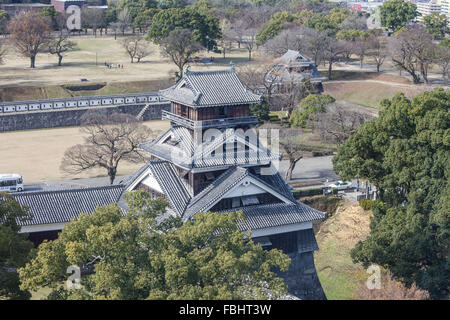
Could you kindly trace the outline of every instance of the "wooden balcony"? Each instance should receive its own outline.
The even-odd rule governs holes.
[[[239,125],[253,124],[257,124],[258,120],[256,116],[251,116],[231,118],[213,119],[210,120],[196,121],[162,110],[162,119],[169,120],[175,123],[186,127],[190,129],[220,128],[227,127],[233,127]]]

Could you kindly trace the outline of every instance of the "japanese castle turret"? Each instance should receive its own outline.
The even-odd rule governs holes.
[[[251,230],[253,239],[267,249],[276,248],[281,249],[291,257],[292,261],[289,271],[280,275],[285,278],[290,293],[302,299],[324,299],[325,297],[316,273],[313,260],[313,252],[318,249],[312,226],[313,222],[324,218],[324,213],[295,200],[289,188],[276,169],[276,164],[280,158],[280,154],[268,148],[262,139],[258,138],[254,126],[259,120],[250,114],[250,105],[260,103],[261,97],[247,90],[236,74],[233,65],[230,69],[210,71],[192,71],[186,66],[183,77],[173,86],[160,91],[160,95],[171,102],[170,111],[163,111],[163,119],[169,120],[171,125],[169,130],[154,140],[141,144],[141,148],[151,154],[151,160],[127,180],[126,191],[142,189],[147,191],[154,197],[165,197],[171,206],[166,213],[180,217],[185,221],[192,219],[197,212],[210,212],[214,214],[242,210],[246,217],[240,228],[244,231]]]

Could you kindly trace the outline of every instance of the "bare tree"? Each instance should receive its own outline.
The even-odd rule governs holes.
[[[256,46],[256,37],[258,30],[255,28],[247,28],[241,41],[241,42],[247,50],[248,52],[248,60],[250,61],[252,58],[252,53],[254,49]]]
[[[434,61],[435,63],[440,69],[445,84],[448,84],[448,81],[450,77],[450,48],[444,47],[439,45],[436,49],[436,53]]]
[[[149,50],[147,42],[141,35],[137,35],[135,36],[127,37],[122,40],[121,42],[127,53],[130,57],[131,61],[131,63],[135,63],[134,62],[135,57],[139,63],[141,59],[150,54],[150,48]]]
[[[231,31],[231,25],[229,21],[225,19],[224,18],[221,24],[221,30],[222,36],[219,40],[219,45],[220,45],[223,56],[224,60],[225,59],[227,51],[231,51],[233,39],[233,34]]]
[[[147,42],[144,42],[140,44],[137,49],[136,52],[135,58],[136,58],[138,63],[144,58],[152,54],[153,50],[152,50]]]
[[[62,60],[64,56],[65,53],[75,50],[77,44],[73,41],[68,40],[69,36],[69,32],[66,30],[60,30],[56,36],[53,36],[49,42],[48,47],[48,51],[50,54],[54,54],[58,56],[58,66],[62,66]]]
[[[280,32],[277,36],[267,41],[263,46],[264,51],[268,54],[272,56],[279,56],[285,53],[289,50],[302,51],[305,47],[304,42],[304,38],[302,34],[304,29],[298,27],[284,30]]]
[[[316,66],[317,66],[323,61],[324,55],[325,50],[329,44],[329,40],[330,40],[325,31],[320,31],[313,29],[307,28],[303,28],[303,43],[302,50],[313,59]]]
[[[237,70],[238,76],[245,86],[250,90],[254,92],[257,92],[266,96],[266,100],[270,106],[272,93],[275,82],[270,79],[269,75],[273,68],[273,63],[267,60],[263,60],[252,63],[245,64],[241,66]]]
[[[178,68],[179,72],[176,73],[177,78],[181,78],[183,74],[183,69],[185,65],[189,62],[193,55],[202,49],[201,44],[196,41],[193,36],[191,31],[187,29],[176,28],[169,33],[168,37],[164,38],[160,43],[160,45],[164,55],[168,56],[172,61]]]
[[[82,10],[82,18],[83,28],[85,29],[85,33],[87,33],[87,29],[90,27],[95,38],[97,35],[97,29],[103,25],[105,20],[104,13],[104,11],[100,9],[90,8]]]
[[[343,21],[339,26],[340,31],[341,30],[363,30],[363,31],[367,30],[367,19],[364,17],[356,15],[351,15]]]
[[[1,38],[0,41],[0,64],[3,64],[4,62],[4,56],[5,56],[7,51],[5,45],[4,47],[4,42]]]
[[[434,56],[435,46],[432,41],[432,37],[421,27],[414,27],[409,30],[401,31],[394,39],[390,41],[390,48],[391,58],[397,68],[405,71],[411,75],[414,83],[420,83],[420,77],[421,75],[428,84],[428,69]]]
[[[241,46],[241,44],[244,37],[245,29],[246,31],[246,23],[243,19],[239,19],[235,21],[234,22],[231,27],[229,33],[230,38],[234,40],[237,44],[239,49]]]
[[[114,33],[114,40],[118,39],[117,38],[117,31],[119,31],[122,24],[119,22],[113,22],[109,24],[109,26],[112,30]]]
[[[50,38],[51,29],[41,14],[33,11],[29,11],[25,13],[21,12],[9,23],[8,28],[10,35],[10,40],[21,54],[26,57],[30,58],[30,68],[35,68],[35,61],[37,54],[44,49]]]
[[[373,58],[374,61],[377,69],[377,72],[380,72],[380,68],[383,63],[388,55],[386,44],[380,37],[373,36],[369,38],[370,46],[369,44],[370,50],[368,54],[368,55]]]
[[[409,288],[400,282],[395,280],[391,274],[387,273],[386,275],[383,274],[382,288],[375,290],[369,289],[367,285],[367,281],[361,281],[360,285],[355,291],[354,295],[356,300],[426,300],[430,299],[429,292],[420,289],[414,282]]]
[[[108,116],[106,112],[100,112],[99,111],[86,113],[82,120],[83,124],[80,130],[87,136],[84,139],[84,144],[79,144],[69,148],[65,153],[61,165],[61,170],[73,174],[79,174],[87,170],[98,168],[102,168],[106,170],[110,179],[110,183],[113,184],[116,176],[119,163],[126,161],[134,163],[138,163],[145,160],[144,154],[140,151],[139,146],[140,143],[147,140],[151,136],[152,131],[138,121],[133,116],[125,114],[113,114]]]
[[[345,42],[331,37],[327,37],[329,38],[325,41],[326,45],[323,52],[323,56],[324,60],[328,63],[328,80],[331,80],[332,76],[332,67],[333,63],[337,61],[340,55],[341,56],[347,50],[347,46]]]
[[[288,158],[289,164],[288,168],[285,175],[285,180],[289,181],[292,180],[292,174],[295,167],[298,162],[304,157],[309,154],[313,151],[324,151],[329,149],[323,147],[317,143],[314,143],[314,139],[312,137],[304,138],[303,130],[298,128],[289,128],[287,129],[281,129],[279,134],[280,138],[279,142],[280,146]]]
[[[117,24],[122,33],[123,36],[125,32],[125,31],[130,25],[132,21],[131,15],[130,14],[127,8],[125,8],[119,12],[117,16]]]
[[[364,59],[368,53],[371,48],[372,42],[367,38],[362,37],[364,38],[358,38],[354,43],[353,50],[356,55],[358,55],[360,62],[360,68],[363,68],[363,65]]]
[[[352,110],[347,106],[335,103],[328,106],[327,105],[326,112],[317,113],[312,116],[312,125],[323,141],[332,143],[336,143],[339,145],[343,143],[354,133],[355,133],[362,124],[373,117],[367,113],[363,113]]]

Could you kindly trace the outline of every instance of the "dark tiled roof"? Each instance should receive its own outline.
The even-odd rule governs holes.
[[[12,196],[22,205],[29,206],[29,211],[33,216],[32,221],[17,222],[22,226],[46,224],[65,223],[69,222],[71,219],[76,218],[82,213],[91,214],[99,206],[103,206],[118,202],[124,189],[124,185],[114,185],[110,186],[93,187],[80,189],[70,189],[50,191],[17,193]]]
[[[260,102],[260,96],[248,91],[241,82],[233,69],[225,70],[203,71],[186,71],[183,77],[173,86],[167,89],[160,91],[160,95],[171,101],[194,107],[208,107],[222,105],[251,104]]]
[[[222,198],[227,192],[233,188],[246,177],[249,176],[271,189],[275,194],[279,194],[285,197],[293,203],[297,202],[290,192],[281,177],[271,176],[263,179],[260,177],[254,175],[244,168],[235,166],[237,167],[232,167],[226,171],[191,200],[183,217],[185,219],[192,217],[195,213],[207,210],[216,202]]]
[[[149,163],[147,163],[140,168],[133,174],[120,181],[120,184],[123,184],[126,190],[140,175],[142,175],[149,167]]]
[[[296,200],[294,196],[292,194],[287,184],[278,172],[274,173],[276,174],[270,175],[261,175],[260,178],[267,183],[273,188],[290,200],[295,202]]]
[[[240,167],[232,167],[226,171],[221,175],[214,181],[192,199],[183,217],[185,219],[192,217],[195,213],[204,211],[209,209],[209,207],[221,198],[224,194],[235,186],[247,176],[249,175],[248,170]]]
[[[279,159],[280,155],[264,147],[260,143],[253,141],[246,141],[245,136],[234,130],[226,130],[219,135],[214,141],[206,141],[199,145],[195,145],[192,137],[187,129],[180,127],[175,127],[170,129],[158,138],[152,141],[141,143],[140,148],[158,157],[158,158],[172,162],[186,169],[197,168],[252,164],[257,165],[270,163],[270,161]],[[249,151],[243,150],[229,151],[225,153],[227,140],[236,140],[243,144],[248,145]],[[212,151],[216,151],[214,156],[210,155]],[[169,139],[172,142],[168,143]]]
[[[236,208],[232,210],[225,210],[220,212],[240,211],[242,210],[246,218],[240,226],[241,230],[254,230],[275,227],[320,220],[325,218],[325,214],[302,203],[281,203],[262,205],[251,206]]]
[[[187,190],[174,171],[173,165],[167,162],[163,161],[150,161],[148,164],[155,178],[161,187],[170,204],[175,211],[180,215],[183,213],[188,203],[191,198]]]

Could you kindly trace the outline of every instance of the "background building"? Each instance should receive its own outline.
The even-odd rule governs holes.
[[[418,21],[423,21],[423,17],[430,15],[433,13],[436,13],[441,14],[441,6],[438,2],[438,0],[432,0],[428,2],[417,2],[416,4],[418,13],[420,13],[420,14],[417,18]]]
[[[0,10],[2,10],[8,13],[9,17],[13,18],[14,17],[22,12],[25,13],[29,11],[40,11],[48,7],[52,7],[52,5],[50,4],[34,3],[28,3],[26,4],[0,4]]]
[[[72,5],[76,5],[80,7],[81,9],[85,4],[86,6],[87,1],[85,0],[51,0],[51,4],[52,4],[56,11],[61,12],[65,12],[68,7]]]

